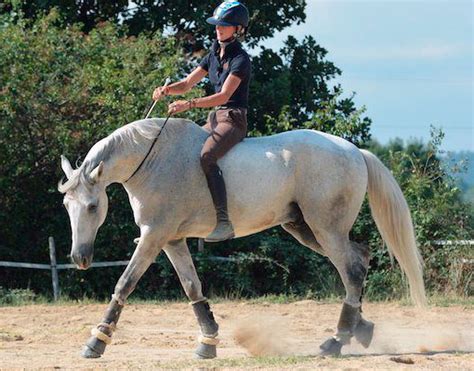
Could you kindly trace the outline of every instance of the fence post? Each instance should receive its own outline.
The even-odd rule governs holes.
[[[204,250],[204,240],[203,238],[199,238],[198,241],[198,252],[203,252]]]
[[[52,281],[54,300],[57,301],[59,297],[59,283],[57,267],[56,259],[55,246],[55,242],[53,237],[49,237],[49,248],[51,265]]]

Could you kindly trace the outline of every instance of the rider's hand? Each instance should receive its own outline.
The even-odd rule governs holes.
[[[165,96],[169,94],[169,87],[167,86],[162,86],[157,88],[156,88],[153,93],[152,99],[156,101],[157,100],[159,100]]]
[[[189,101],[183,100],[177,100],[179,101],[172,102],[168,107],[168,113],[171,114],[182,112],[187,110],[191,108],[191,105]]]

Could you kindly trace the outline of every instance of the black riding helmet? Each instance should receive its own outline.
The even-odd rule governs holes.
[[[241,3],[237,1],[223,1],[215,10],[212,17],[207,19],[207,23],[214,25],[229,26],[242,26],[247,29],[249,22],[249,13],[247,8]]]

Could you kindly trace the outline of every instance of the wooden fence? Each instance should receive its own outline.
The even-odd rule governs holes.
[[[56,257],[55,241],[53,237],[49,237],[48,242],[49,242],[50,264],[41,264],[21,262],[0,261],[0,267],[22,268],[39,269],[43,269],[51,271],[54,300],[58,300],[60,294],[59,283],[58,270],[69,269],[75,269],[76,265],[71,263],[69,264],[57,264]],[[125,266],[129,263],[128,259],[123,261],[97,262],[93,262],[90,267],[92,268],[101,267]],[[206,257],[207,260],[234,262],[239,259],[228,257]],[[201,253],[205,247],[202,239],[199,239],[198,249]]]

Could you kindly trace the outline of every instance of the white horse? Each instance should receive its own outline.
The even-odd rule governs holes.
[[[302,244],[328,257],[338,270],[346,290],[346,295],[335,335],[321,345],[322,354],[339,354],[343,345],[348,344],[353,336],[366,347],[371,343],[374,324],[361,318],[361,294],[369,263],[368,248],[350,241],[349,232],[359,212],[367,190],[372,213],[382,237],[408,277],[412,298],[416,304],[425,305],[425,297],[421,259],[416,246],[413,227],[408,206],[398,185],[388,169],[372,154],[340,138],[313,130],[296,130],[267,137],[247,138],[233,148],[218,162],[224,174],[228,193],[228,208],[237,238],[280,225]],[[176,270],[183,287],[193,306],[201,331],[197,353],[200,358],[215,358],[218,328],[205,297],[186,243],[188,237],[206,237],[215,225],[215,215],[211,197],[199,161],[200,150],[209,133],[191,121],[171,118],[162,131],[163,119],[148,119],[134,122],[120,128],[94,145],[79,168],[74,170],[64,156],[61,162],[68,181],[58,186],[64,197],[72,228],[72,259],[80,269],[86,269],[91,264],[96,233],[106,218],[108,203],[106,187],[113,182],[122,183],[128,193],[135,220],[141,232],[139,241],[131,260],[118,282],[102,322],[95,328],[82,353],[84,357],[100,357],[109,342],[124,304],[140,278],[163,249]],[[144,158],[143,166],[135,173]],[[153,150],[146,156],[151,145]]]

